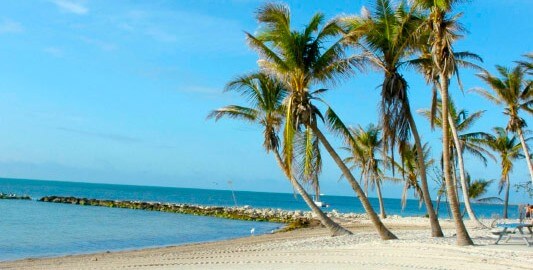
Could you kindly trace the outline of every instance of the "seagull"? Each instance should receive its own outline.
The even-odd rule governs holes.
[[[252,228],[250,231],[251,235],[254,235],[255,231],[255,228]]]

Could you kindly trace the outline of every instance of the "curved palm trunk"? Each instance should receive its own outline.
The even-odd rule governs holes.
[[[330,144],[329,142],[315,124],[309,126],[315,135],[316,135],[338,166],[356,194],[373,224],[380,235],[381,239],[385,240],[398,239],[395,235],[386,228],[372,207],[368,199],[365,195],[364,192],[351,173],[348,167],[344,164],[342,160]]]
[[[376,180],[376,187],[379,204],[380,210],[380,217],[382,218],[386,218],[386,216],[384,204],[381,191],[380,183],[379,179],[377,182]]]
[[[351,235],[352,233],[335,222],[330,218],[314,203],[312,199],[305,190],[302,186],[291,174],[283,162],[278,150],[274,150],[275,156],[278,164],[297,192],[301,195],[303,199],[324,226],[329,229],[332,236]]]
[[[417,161],[420,172],[420,179],[423,197],[426,208],[430,222],[432,233],[432,237],[444,237],[438,218],[438,216],[435,211],[433,205],[430,195],[428,186],[427,181],[427,174],[426,167],[424,163],[423,154],[423,150],[421,140],[418,132],[417,127],[412,115],[409,115],[409,122],[415,143],[417,153],[418,157],[419,157]]]
[[[507,183],[505,196],[504,205],[503,214],[503,218],[506,219],[508,218],[508,205],[509,199],[510,187],[510,183],[509,178],[507,175],[507,179],[506,183]]]
[[[442,123],[443,160],[444,174],[449,203],[452,215],[454,220],[457,237],[457,244],[461,246],[474,245],[463,222],[456,191],[451,174],[450,153],[449,125],[447,121],[443,120]],[[442,107],[441,109],[442,117],[441,119],[447,119],[449,114],[448,97],[448,79],[445,73],[441,72],[440,75]]]
[[[529,151],[524,138],[522,129],[521,128],[517,130],[523,150],[528,167],[532,183],[533,185],[533,165],[531,160],[530,157]]]
[[[486,226],[478,220],[473,210],[470,202],[470,198],[468,194],[468,187],[464,167],[464,162],[462,154],[462,146],[460,141],[458,135],[455,123],[449,114],[448,120],[453,138],[457,156],[460,176],[460,182],[463,195],[463,199],[466,211],[467,211],[469,218],[475,222],[478,227],[486,228]]]

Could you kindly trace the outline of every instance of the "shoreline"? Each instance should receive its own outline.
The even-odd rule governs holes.
[[[490,235],[490,230],[473,228],[473,224],[467,223],[476,246],[470,247],[455,247],[455,238],[451,235],[453,231],[453,221],[441,219],[446,238],[431,238],[427,219],[411,217],[395,217],[384,219],[384,223],[401,239],[388,241],[380,240],[369,221],[364,219],[343,220],[343,225],[353,232],[352,236],[329,237],[326,229],[320,227],[304,228],[286,232],[199,243],[190,243],[182,245],[96,253],[43,258],[32,258],[0,262],[1,269],[115,269],[132,267],[138,269],[173,269],[177,268],[210,269],[290,269],[301,265],[316,268],[333,267],[337,269],[353,269],[361,266],[367,269],[452,269],[465,268],[470,270],[479,269],[526,269],[533,264],[532,249],[525,246],[522,241],[513,240],[506,244],[493,245],[494,240]]]

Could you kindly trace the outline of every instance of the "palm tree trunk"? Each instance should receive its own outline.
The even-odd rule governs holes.
[[[408,118],[411,129],[415,143],[417,154],[419,158],[417,159],[418,165],[420,172],[420,176],[422,192],[423,197],[426,208],[430,222],[432,233],[432,237],[443,237],[443,233],[439,222],[437,214],[435,212],[430,195],[428,186],[427,181],[427,173],[425,163],[424,163],[422,143],[418,132],[417,127],[412,115],[410,114]]]
[[[507,179],[506,183],[507,183],[505,196],[504,205],[503,214],[503,218],[506,219],[508,218],[508,205],[509,199],[510,187],[510,183],[509,178],[507,175]]]
[[[379,204],[380,210],[380,216],[382,219],[386,218],[386,216],[383,199],[382,196],[380,184],[380,180],[377,180],[376,183],[376,187]]]
[[[439,212],[441,197],[441,195],[437,195],[436,206],[435,211],[435,213],[438,217]]]
[[[452,174],[453,183],[454,185],[456,194],[458,194],[457,176],[457,174],[455,166],[455,157],[454,159],[453,154],[450,150],[450,154],[452,155],[452,160],[450,161]],[[460,207],[460,204],[459,205]]]
[[[352,233],[341,226],[335,222],[330,218],[314,203],[312,199],[309,195],[301,185],[292,175],[282,160],[278,150],[274,150],[275,156],[278,164],[285,174],[293,186],[320,221],[326,228],[328,228],[332,236],[351,235]]]
[[[468,194],[468,187],[464,167],[464,162],[462,154],[462,146],[460,142],[455,124],[450,114],[448,120],[453,138],[457,156],[460,176],[461,189],[462,189],[464,205],[470,219],[476,223],[479,227],[486,228],[486,226],[478,220],[472,208],[470,201],[470,197]]]
[[[352,187],[364,208],[370,219],[373,224],[380,235],[381,239],[386,240],[397,239],[397,237],[391,232],[385,226],[375,212],[372,207],[368,199],[347,166],[344,163],[325,137],[315,124],[311,124],[310,127],[315,135],[316,135],[341,170],[344,176]]]
[[[523,150],[528,167],[532,183],[533,185],[533,165],[531,160],[530,157],[529,151],[524,138],[522,129],[520,127],[517,132],[519,136]]]
[[[457,237],[457,244],[460,246],[473,245],[473,242],[470,237],[462,219],[459,204],[455,187],[453,184],[453,180],[451,176],[450,151],[449,125],[447,119],[449,114],[448,90],[448,78],[444,72],[441,72],[439,77],[441,85],[441,93],[442,105],[441,112],[442,114],[441,119],[443,119],[442,124],[443,159],[444,171],[444,175],[449,203],[455,224],[455,226]]]

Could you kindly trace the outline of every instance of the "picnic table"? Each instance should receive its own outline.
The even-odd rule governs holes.
[[[492,232],[495,234],[499,236],[495,243],[496,244],[498,244],[501,239],[506,236],[507,238],[504,242],[508,242],[512,235],[518,232],[521,238],[525,241],[527,246],[530,247],[533,245],[533,242],[528,241],[528,234],[524,232],[524,228],[527,228],[529,232],[529,238],[533,238],[533,224],[531,223],[504,223],[502,224],[498,224],[497,227],[503,228],[503,230],[498,232]]]

